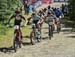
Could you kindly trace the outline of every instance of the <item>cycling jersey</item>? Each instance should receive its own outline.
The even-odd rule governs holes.
[[[53,14],[55,14],[53,10],[53,8],[52,10],[51,8],[47,10],[46,13],[47,15],[48,13],[49,12]]]
[[[60,18],[58,17],[62,16],[62,11],[60,9],[56,9],[55,13],[56,15],[56,17]]]
[[[14,23],[14,25],[19,25],[20,26],[22,21],[22,17],[25,21],[25,18],[21,15],[12,15],[9,21],[9,23],[11,19],[14,18],[15,18]]]
[[[40,16],[36,15],[37,16],[32,17],[34,16],[31,17],[34,24],[38,24],[36,23],[40,20]]]

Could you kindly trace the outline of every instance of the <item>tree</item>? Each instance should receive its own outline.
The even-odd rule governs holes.
[[[75,0],[69,0],[69,12],[70,20],[75,21]]]
[[[13,13],[16,7],[22,7],[23,6],[21,0],[0,0],[0,23],[4,23],[6,22],[6,21],[9,17],[10,14]],[[4,22],[4,21],[5,21],[5,22]]]
[[[0,0],[0,21],[4,21],[4,15],[6,14],[7,6],[7,0]]]

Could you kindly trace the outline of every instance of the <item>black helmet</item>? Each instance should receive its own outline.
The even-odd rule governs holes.
[[[16,14],[20,14],[20,11],[15,11]]]
[[[16,14],[20,14],[21,13],[19,9],[17,7],[15,11]]]
[[[49,5],[48,8],[49,9],[52,7]]]
[[[48,12],[48,14],[53,14],[50,12]]]

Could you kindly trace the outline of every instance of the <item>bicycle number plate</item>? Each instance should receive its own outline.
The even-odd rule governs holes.
[[[53,25],[53,22],[49,22],[49,25]]]

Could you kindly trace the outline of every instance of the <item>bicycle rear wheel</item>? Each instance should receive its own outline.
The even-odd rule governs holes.
[[[51,26],[49,26],[49,38],[51,41]]]
[[[18,39],[16,38],[17,36],[15,32],[13,42],[14,51],[16,52],[18,47]]]
[[[13,42],[14,51],[16,52],[17,50],[17,48],[15,40]]]
[[[49,27],[49,37],[50,41],[53,36],[53,26],[51,24]]]

